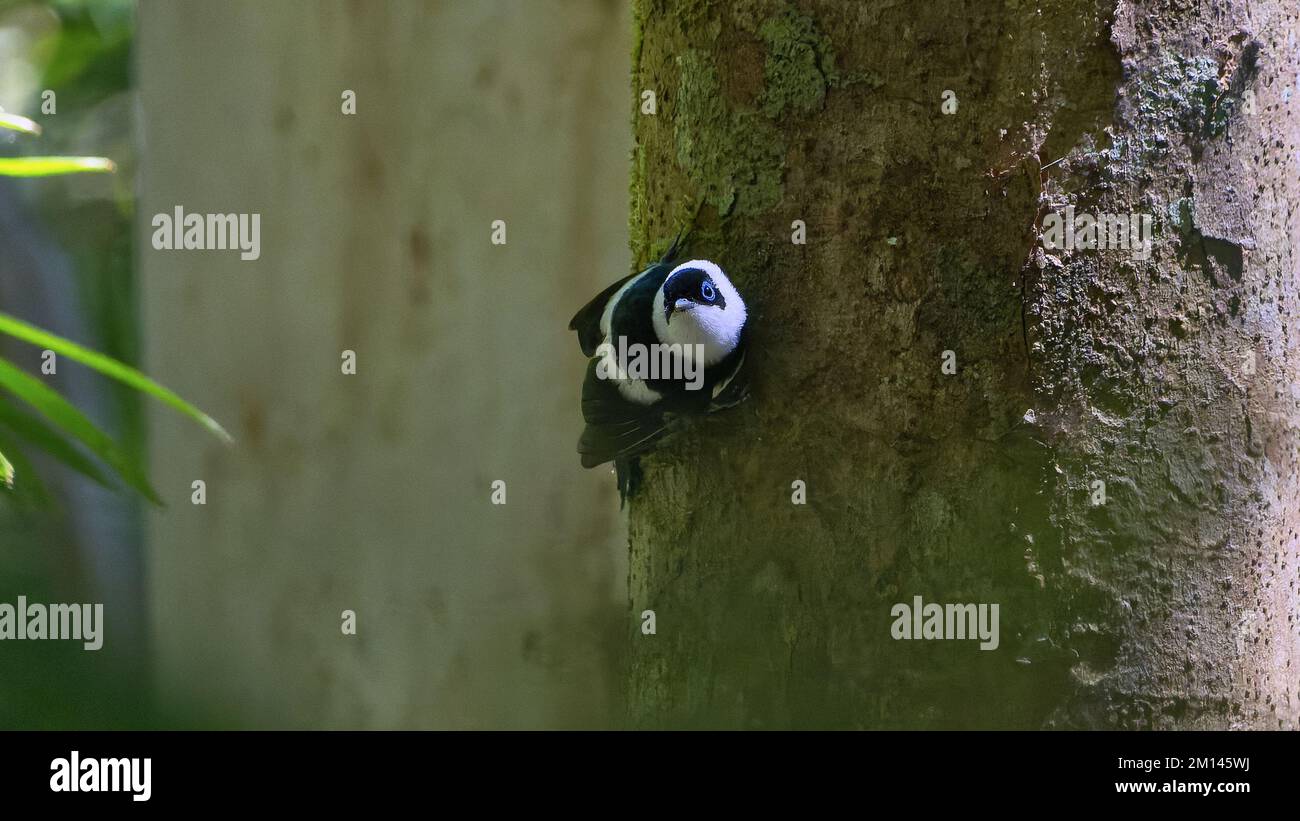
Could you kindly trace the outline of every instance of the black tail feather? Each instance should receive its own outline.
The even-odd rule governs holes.
[[[702,196],[698,201],[688,223],[682,227],[665,253],[660,260],[660,264],[665,264],[673,261],[685,248],[705,201]]]
[[[636,493],[640,486],[643,476],[639,456],[614,459],[615,470],[620,498],[620,510],[624,507],[628,499]]]
[[[686,237],[688,232],[688,227],[683,227],[678,233],[659,261],[663,265],[671,262],[676,258],[683,248],[683,241]]]

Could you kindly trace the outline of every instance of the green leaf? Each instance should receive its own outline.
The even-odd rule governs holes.
[[[40,125],[28,118],[17,115],[4,113],[0,110],[0,128],[12,130],[31,135],[40,135],[41,131]]]
[[[224,442],[229,443],[234,440],[216,421],[166,388],[160,385],[138,371],[114,359],[42,330],[0,311],[0,332],[67,357],[152,396],[199,423]]]
[[[115,444],[113,440],[79,410],[42,381],[28,374],[5,360],[0,358],[0,385],[38,411],[58,427],[85,445],[116,472],[131,486],[155,504],[162,503],[149,483],[142,468]]]
[[[0,451],[0,484],[3,484],[7,489],[12,489],[14,484],[14,469],[12,463],[6,458],[4,453]]]
[[[4,451],[12,465],[14,478],[12,487],[7,490],[18,503],[27,502],[44,505],[51,501],[50,493],[17,443],[5,435],[5,430],[0,430],[0,450]],[[0,491],[6,490],[6,486],[0,482]]]
[[[0,158],[0,176],[19,177],[37,177],[78,173],[113,173],[116,169],[115,163],[106,158],[94,157],[49,156],[41,157]]]
[[[69,467],[108,489],[114,485],[98,466],[41,419],[23,411],[9,401],[0,401],[0,427],[6,428],[31,445],[38,448]]]

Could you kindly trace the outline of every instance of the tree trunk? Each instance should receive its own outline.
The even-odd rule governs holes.
[[[1300,657],[1297,642],[1297,346],[1300,336],[1294,239],[1300,227],[1296,12],[1282,0],[1200,2],[808,3],[756,0],[706,7],[690,0],[643,0],[636,10],[633,91],[655,90],[657,114],[637,116],[631,211],[632,246],[643,261],[698,195],[706,199],[690,251],[721,263],[751,304],[753,395],[743,407],[711,418],[644,463],[645,484],[630,513],[632,613],[655,610],[655,634],[633,628],[629,694],[634,725],[753,727],[1297,727]],[[1043,220],[1068,206],[1092,214],[1151,215],[1155,234],[1150,259],[1122,250],[1044,250]],[[998,604],[1000,644],[893,639],[894,604],[928,602]],[[792,243],[792,221],[807,223],[807,245]],[[794,481],[806,482],[807,505],[792,503]]]
[[[627,143],[621,85],[625,8],[512,3],[190,2],[146,3],[137,48],[145,164],[139,209],[144,329],[150,372],[225,422],[237,442],[226,448],[165,409],[153,417],[153,477],[169,508],[149,518],[149,565],[160,690],[171,709],[210,711],[222,726],[366,728],[603,727],[616,718],[624,551],[613,483],[604,472],[582,472],[573,449],[579,422],[574,392],[584,365],[564,324],[579,295],[594,293],[627,259],[622,217]],[[252,262],[226,252],[184,253],[152,250],[150,219],[179,205],[194,213],[261,212],[262,257]],[[507,244],[491,244],[493,220],[507,221]],[[190,504],[194,480],[206,481],[206,506]],[[493,481],[506,481],[506,505],[491,504]],[[342,634],[343,610],[356,612],[356,635]],[[356,374],[342,374],[343,350],[356,352]],[[356,93],[356,114],[343,114],[343,90]],[[538,363],[564,363],[560,376]]]

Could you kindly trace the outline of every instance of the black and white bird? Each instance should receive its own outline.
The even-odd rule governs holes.
[[[575,315],[568,326],[577,333],[582,352],[590,357],[582,392],[582,409],[586,426],[577,445],[583,467],[589,468],[614,461],[622,499],[634,492],[638,469],[635,457],[654,447],[678,419],[701,415],[735,405],[745,397],[745,381],[739,377],[744,361],[747,311],[740,294],[717,263],[700,259],[673,264],[678,248],[676,242],[661,261],[604,289]]]

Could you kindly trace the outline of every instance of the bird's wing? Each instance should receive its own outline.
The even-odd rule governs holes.
[[[568,328],[577,332],[580,345],[584,354],[592,357],[603,338],[600,328],[600,321],[607,304],[617,291],[638,274],[631,274],[610,285],[579,310],[570,321]]]
[[[651,448],[663,436],[667,429],[663,416],[659,415],[647,415],[628,420],[627,424],[620,427],[587,424],[580,439],[578,448],[583,468],[591,468],[612,460],[627,458],[640,454]]]
[[[740,354],[730,372],[713,386],[708,411],[710,413],[734,407],[748,397],[748,383],[741,371],[745,360],[745,353],[742,348]]]
[[[589,364],[582,394],[582,408],[586,426],[579,440],[578,449],[583,467],[590,468],[615,459],[627,458],[649,449],[667,430],[664,411],[656,406],[643,406],[630,402],[621,395],[614,381],[600,378],[595,371],[599,360],[593,359]]]

